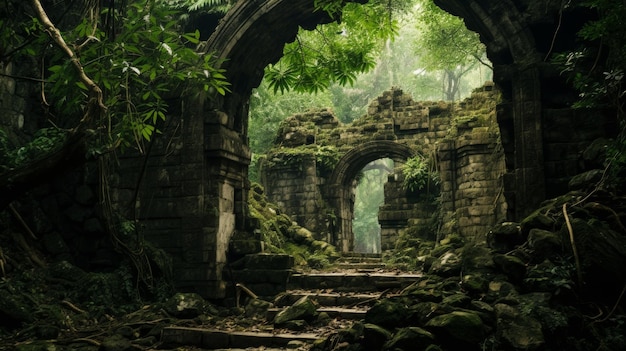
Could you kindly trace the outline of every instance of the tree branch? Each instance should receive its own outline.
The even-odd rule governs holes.
[[[69,59],[77,72],[80,80],[90,91],[90,100],[85,115],[75,130],[92,120],[93,115],[101,113],[105,111],[106,107],[103,102],[103,93],[101,89],[84,71],[79,59],[65,41],[60,32],[51,21],[39,0],[32,0],[33,7],[39,19],[42,23],[46,31],[55,43]]]

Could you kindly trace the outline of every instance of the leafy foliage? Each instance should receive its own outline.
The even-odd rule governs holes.
[[[404,176],[404,187],[410,191],[416,192],[422,190],[431,182],[438,183],[438,176],[431,168],[427,159],[422,156],[418,155],[408,159],[402,167],[402,172]]]
[[[41,158],[61,145],[65,140],[66,136],[65,132],[56,128],[44,128],[36,131],[31,141],[25,145],[18,148],[12,148],[8,141],[8,137],[4,131],[0,129],[0,170],[5,170],[21,166],[27,164],[32,161]]]
[[[375,54],[381,50],[386,39],[393,37],[397,31],[397,23],[391,14],[409,5],[410,1],[395,2],[395,7],[391,7],[389,2],[380,0],[372,1],[365,5],[350,3],[344,6],[343,1],[331,0],[317,0],[315,4],[319,10],[327,12],[336,19],[341,11],[341,21],[321,26],[312,32],[300,31],[295,41],[285,46],[283,57],[279,62],[266,68],[265,74],[270,87],[275,93],[279,92],[284,93],[291,90],[302,92],[319,93],[335,83],[342,85],[353,85],[358,74],[369,71],[375,66]]]
[[[424,68],[428,70],[438,70],[444,73],[445,98],[450,101],[455,100],[459,92],[460,78],[479,63],[489,66],[483,58],[485,51],[484,45],[480,42],[478,34],[470,31],[466,28],[462,19],[450,15],[435,5],[432,0],[421,0],[418,27],[419,35],[416,41],[416,50],[422,54],[420,60]]]
[[[199,43],[199,32],[179,34],[174,11],[156,5],[147,9],[142,2],[130,3],[125,12],[115,14],[122,26],[120,33],[113,38],[108,38],[103,30],[94,29],[94,23],[87,18],[65,36],[71,41],[88,40],[78,53],[84,62],[89,62],[84,69],[104,89],[105,103],[108,107],[106,124],[113,126],[110,137],[115,142],[121,141],[124,146],[130,146],[133,140],[139,146],[143,140],[150,140],[156,131],[156,123],[166,119],[168,108],[166,97],[176,91],[202,90],[223,95],[228,91],[228,85],[222,70],[214,68],[214,61],[211,55],[200,56],[191,47]],[[77,113],[85,96],[86,87],[76,80],[73,68],[59,57],[55,62],[61,62],[48,68],[51,73],[49,80],[56,83],[50,85],[49,94],[60,112],[71,115]]]
[[[608,148],[607,157],[609,169],[608,174],[615,177],[621,174],[626,168],[626,122],[624,108],[626,92],[625,82],[626,62],[626,30],[623,25],[623,19],[626,15],[626,5],[623,1],[615,0],[585,0],[575,6],[581,6],[597,12],[597,19],[586,22],[578,34],[580,42],[579,48],[573,51],[554,54],[551,61],[561,68],[561,73],[571,82],[579,94],[579,100],[572,106],[578,108],[609,108],[615,111],[620,128],[617,140]]]
[[[142,141],[148,141],[158,132],[157,124],[166,119],[170,107],[167,100],[174,94],[204,91],[208,95],[225,95],[228,91],[228,83],[222,70],[215,68],[216,62],[211,54],[201,55],[193,49],[199,42],[200,32],[182,33],[178,21],[183,3],[192,6],[201,2],[183,1],[153,2],[131,1],[116,7],[99,8],[96,3],[85,3],[82,11],[93,14],[89,16],[79,16],[80,20],[72,25],[64,24],[62,35],[79,61],[80,67],[103,91],[103,102],[107,109],[101,120],[95,121],[89,128],[100,131],[108,131],[100,141],[110,147],[134,145],[143,150]],[[50,50],[49,36],[43,29],[39,21],[34,18],[26,22],[20,21],[14,29],[1,32],[0,43],[13,50],[1,53],[5,59],[16,60],[24,56],[32,56],[42,63],[41,71],[46,72],[42,95],[51,119],[60,126],[70,128],[76,125],[83,114],[89,98],[89,87],[79,80],[76,67],[63,50]],[[1,20],[0,27],[9,29],[15,24],[9,20]],[[200,1],[205,5],[223,3],[217,1]],[[67,9],[73,15],[81,9]]]

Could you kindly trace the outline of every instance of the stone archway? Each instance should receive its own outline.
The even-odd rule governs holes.
[[[348,252],[353,250],[354,238],[352,227],[354,204],[352,199],[353,195],[353,182],[357,177],[358,173],[370,162],[378,159],[389,158],[397,162],[403,163],[409,158],[415,156],[418,152],[407,146],[393,141],[383,140],[378,141],[370,141],[359,145],[350,150],[340,159],[329,180],[326,193],[323,195],[331,207],[335,209],[335,216],[338,236],[331,239],[333,244],[342,250],[342,252]]]
[[[161,158],[154,162],[159,171],[153,174],[172,174],[153,180],[150,197],[155,198],[153,208],[145,210],[144,218],[151,222],[145,234],[173,255],[178,286],[216,299],[225,295],[225,284],[222,278],[229,241],[236,232],[246,230],[247,216],[248,167],[250,159],[247,137],[248,103],[252,89],[260,85],[265,67],[281,58],[283,46],[294,39],[299,27],[309,29],[332,20],[322,11],[315,11],[313,0],[251,0],[237,2],[221,22],[206,43],[206,51],[223,60],[221,67],[226,69],[232,92],[220,99],[211,101],[199,95],[182,102],[176,118],[170,120],[180,126],[169,138],[174,142],[162,146]],[[549,53],[573,48],[573,41],[560,36],[553,42],[557,28],[567,28],[571,34],[585,22],[580,20],[585,14],[570,8],[561,8],[561,1],[493,0],[434,0],[440,7],[464,19],[467,27],[479,34],[494,68],[494,80],[504,97],[496,111],[506,158],[504,195],[509,209],[508,220],[520,220],[548,196],[557,195],[566,188],[569,174],[561,175],[563,169],[577,171],[579,167],[576,152],[585,147],[585,143],[605,132],[607,122],[595,119],[593,126],[585,125],[586,116],[571,110],[564,102],[563,96],[574,96],[572,89],[544,59]],[[574,140],[552,131],[577,129],[577,124],[594,131]],[[554,89],[559,89],[559,97],[551,96]],[[352,171],[346,164],[344,175]],[[457,150],[451,147],[449,152],[452,156]],[[352,0],[363,4],[367,0]]]
[[[545,35],[547,29],[556,31],[558,14],[562,10],[559,2],[547,1],[532,2],[515,0],[436,0],[436,4],[445,10],[464,19],[468,28],[477,32],[486,46],[488,56],[494,66],[494,79],[503,93],[505,100],[498,112],[498,120],[512,138],[506,140],[508,175],[505,180],[512,220],[521,218],[546,197],[542,128],[542,104],[549,100],[542,86],[545,79],[553,80],[557,72],[547,69],[543,59],[549,49],[558,49],[551,45],[552,36]],[[225,60],[222,66],[228,70],[227,76],[232,83],[232,93],[225,97],[215,108],[226,113],[228,126],[244,137],[247,133],[247,104],[251,90],[260,84],[264,67],[280,58],[284,44],[294,39],[299,26],[309,29],[332,20],[322,11],[315,11],[313,0],[257,0],[237,3],[222,21],[220,25],[208,41],[207,52],[217,52],[218,57]],[[355,0],[363,4],[366,0]]]

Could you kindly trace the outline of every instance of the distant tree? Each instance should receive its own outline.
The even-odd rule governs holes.
[[[319,26],[313,31],[300,31],[295,41],[285,46],[283,56],[279,62],[268,66],[265,72],[265,76],[274,92],[285,92],[291,90],[316,93],[326,89],[332,84],[349,85],[354,83],[358,74],[371,70],[375,65],[375,56],[383,47],[386,39],[393,37],[397,30],[397,22],[393,14],[409,6],[413,0],[390,1],[386,0],[372,0],[363,5],[355,3],[346,4],[341,0],[315,0],[319,11],[327,11],[337,22]],[[341,17],[337,12],[342,9]]]
[[[470,31],[466,28],[462,19],[452,16],[439,8],[430,0],[419,0],[420,9],[418,13],[419,20],[418,25],[419,34],[416,41],[416,50],[419,54],[422,66],[427,70],[437,70],[443,73],[442,87],[444,100],[453,101],[459,97],[461,78],[479,63],[491,68],[484,58],[485,49],[479,38],[478,34]]]

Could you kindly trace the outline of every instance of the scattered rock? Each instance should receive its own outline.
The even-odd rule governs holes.
[[[418,327],[408,327],[399,329],[393,336],[392,339],[385,343],[383,349],[388,350],[421,350],[425,349],[434,342],[434,336],[428,331]]]
[[[569,180],[568,186],[570,190],[586,190],[595,187],[601,180],[604,174],[604,170],[600,169],[594,169],[589,171],[576,175]]]
[[[317,311],[318,305],[311,299],[307,296],[304,296],[297,301],[292,305],[282,310],[275,316],[273,321],[275,325],[282,325],[289,321],[298,320],[304,320],[308,322],[313,321],[317,316]]]
[[[525,218],[520,224],[520,228],[524,242],[527,237],[531,229],[535,228],[549,230],[553,230],[556,225],[554,219],[544,213],[546,208],[540,208]]]
[[[195,293],[177,293],[165,303],[164,310],[170,315],[178,318],[187,319],[191,319],[199,316],[199,315],[207,313],[217,315],[217,310],[213,307],[199,295]]]
[[[451,339],[453,345],[459,342],[471,344],[474,345],[484,339],[485,329],[482,321],[478,315],[474,313],[461,311],[455,311],[450,313],[435,317],[428,322],[425,327],[438,335],[442,336],[442,340]]]
[[[411,318],[411,313],[407,307],[408,300],[397,298],[387,298],[379,301],[367,311],[365,318],[365,322],[381,326],[385,328],[395,328],[403,325]]]
[[[526,273],[526,264],[520,259],[514,256],[498,254],[493,256],[493,260],[497,267],[504,273],[505,273],[510,280],[515,283],[521,283]]]
[[[461,258],[453,252],[446,252],[433,263],[429,271],[430,274],[435,274],[439,275],[443,277],[455,276],[459,274],[461,270],[462,266]]]
[[[364,330],[363,334],[364,340],[364,349],[368,351],[375,351],[382,350],[384,344],[392,337],[392,333],[385,329],[377,325],[369,323],[365,323],[364,326]]]
[[[536,320],[530,317],[521,314],[514,308],[510,306],[498,303],[495,307],[498,318],[497,321],[499,339],[506,343],[508,347],[514,350],[535,350],[540,348],[545,342],[542,330],[542,325]]]
[[[120,335],[116,334],[115,335],[105,338],[102,342],[100,347],[100,351],[124,351],[131,350],[133,347],[129,340]]]
[[[488,246],[498,253],[504,253],[513,250],[516,246],[520,245],[524,242],[524,238],[521,232],[521,227],[519,223],[511,222],[505,222],[497,225],[488,232],[487,239]]]
[[[528,243],[530,247],[534,252],[533,259],[548,257],[554,253],[562,251],[562,245],[561,236],[553,232],[541,229],[534,228],[529,231]]]
[[[257,298],[253,298],[255,299],[250,299],[246,305],[245,310],[245,317],[253,317],[264,318],[269,308],[273,307],[273,303]]]

